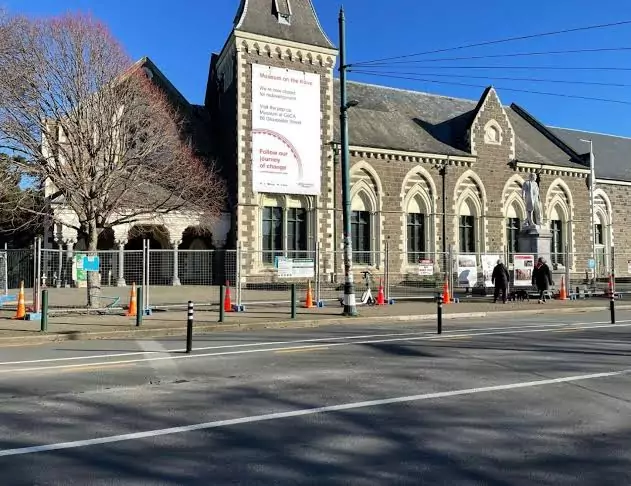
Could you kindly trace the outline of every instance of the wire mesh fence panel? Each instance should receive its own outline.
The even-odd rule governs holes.
[[[0,292],[5,296],[8,292],[9,287],[8,287],[7,264],[7,251],[0,251]]]
[[[445,254],[439,253],[426,254],[395,251],[388,251],[387,279],[388,285],[388,297],[394,299],[424,299],[433,298],[442,291],[448,273],[445,265],[450,264]]]
[[[42,285],[49,287],[62,287],[63,283],[62,279],[64,272],[64,254],[58,250],[54,249],[43,249],[41,256]]]
[[[30,288],[33,286],[34,274],[34,253],[32,249],[9,249],[7,252],[7,280],[9,289],[17,289],[23,280],[25,287]]]
[[[123,280],[128,287],[135,283],[137,285],[142,285],[143,281],[143,272],[144,258],[142,250],[123,251]]]
[[[285,251],[279,252],[257,251],[240,251],[240,303],[245,305],[250,304],[291,303],[291,283],[297,284],[298,298],[302,301],[306,299],[307,288],[311,283],[312,293],[312,298],[315,299],[316,251]]]

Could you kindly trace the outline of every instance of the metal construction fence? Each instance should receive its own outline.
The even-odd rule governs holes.
[[[185,305],[189,299],[200,305],[219,305],[221,284],[229,284],[232,303],[240,306],[289,304],[291,284],[296,285],[301,301],[311,287],[314,302],[329,306],[339,305],[344,285],[343,251],[323,251],[318,248],[311,251],[277,251],[152,249],[100,251],[92,257],[84,252],[58,249],[42,249],[36,244],[33,249],[0,251],[0,291],[12,293],[23,281],[26,288],[49,288],[51,306],[61,308],[85,308],[89,272],[97,272],[105,306],[126,306],[131,284],[142,286],[146,305],[154,308]],[[358,301],[368,286],[375,297],[381,284],[387,300],[431,299],[441,292],[446,281],[451,291],[461,295],[487,295],[494,267],[500,259],[508,266],[511,288],[531,287],[532,272],[536,262],[533,254],[509,254],[501,251],[482,254],[460,254],[455,251],[426,254],[392,250],[386,246],[383,251],[353,252],[353,277]],[[563,278],[568,292],[578,288],[595,292],[607,289],[611,273],[615,270],[615,283],[619,291],[631,290],[631,254],[615,254],[612,248],[599,259],[587,254],[552,255],[549,262],[557,289]]]

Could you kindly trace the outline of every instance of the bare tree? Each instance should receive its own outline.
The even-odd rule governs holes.
[[[214,217],[222,210],[225,198],[225,187],[211,164],[196,157],[184,135],[187,107],[174,101],[162,87],[155,83],[140,63],[133,64],[103,24],[88,16],[72,14],[57,18],[39,19],[4,15],[0,22],[0,146],[24,157],[19,165],[24,174],[44,182],[46,193],[45,207],[38,209],[54,217],[49,208],[56,204],[69,209],[77,216],[73,226],[86,241],[88,252],[96,252],[99,235],[106,228],[137,221],[145,217],[187,211],[202,213],[206,219]],[[91,271],[88,275],[88,306],[97,306],[100,293],[99,275]],[[21,206],[33,209],[33,201],[21,201]]]

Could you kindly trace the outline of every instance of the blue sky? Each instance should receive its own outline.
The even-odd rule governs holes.
[[[499,0],[472,2],[468,0],[344,0],[347,15],[349,62],[362,61],[446,48],[497,39],[631,19],[631,3],[627,0],[534,0],[514,2]],[[631,50],[627,51],[432,62],[382,67],[381,71],[408,73],[400,76],[484,86],[494,84],[505,104],[518,103],[547,124],[631,136],[631,71],[561,70],[534,70],[530,67],[631,67]],[[193,103],[203,103],[211,51],[219,51],[230,31],[239,0],[187,0],[179,2],[168,0],[5,0],[0,2],[12,11],[38,15],[49,15],[78,10],[89,11],[106,22],[134,59],[148,55],[184,95]],[[631,47],[631,24],[619,27],[508,43],[412,58],[406,60],[462,57],[562,50]],[[472,99],[479,97],[484,87],[462,86],[353,74],[350,79]],[[337,19],[340,2],[333,0],[313,0],[321,21],[330,38],[337,44]],[[500,88],[549,92],[629,101],[627,105],[514,92]],[[603,83],[607,86],[508,80],[499,77]],[[528,69],[466,69],[465,66],[522,66]],[[609,84],[625,84],[629,86],[609,86]],[[491,77],[480,80],[471,76]]]

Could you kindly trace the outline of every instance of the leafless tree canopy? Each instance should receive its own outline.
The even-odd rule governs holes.
[[[164,214],[182,210],[197,210],[210,216],[219,214],[224,204],[224,185],[210,165],[196,158],[191,148],[182,138],[183,110],[169,99],[163,89],[151,80],[141,65],[134,65],[103,25],[88,16],[71,15],[50,19],[35,19],[4,15],[0,21],[0,145],[3,149],[24,156],[19,168],[23,173],[45,183],[52,200],[64,202],[78,217],[77,229],[88,241],[88,250],[96,249],[96,241],[101,230],[121,223],[133,222],[147,215]]]

